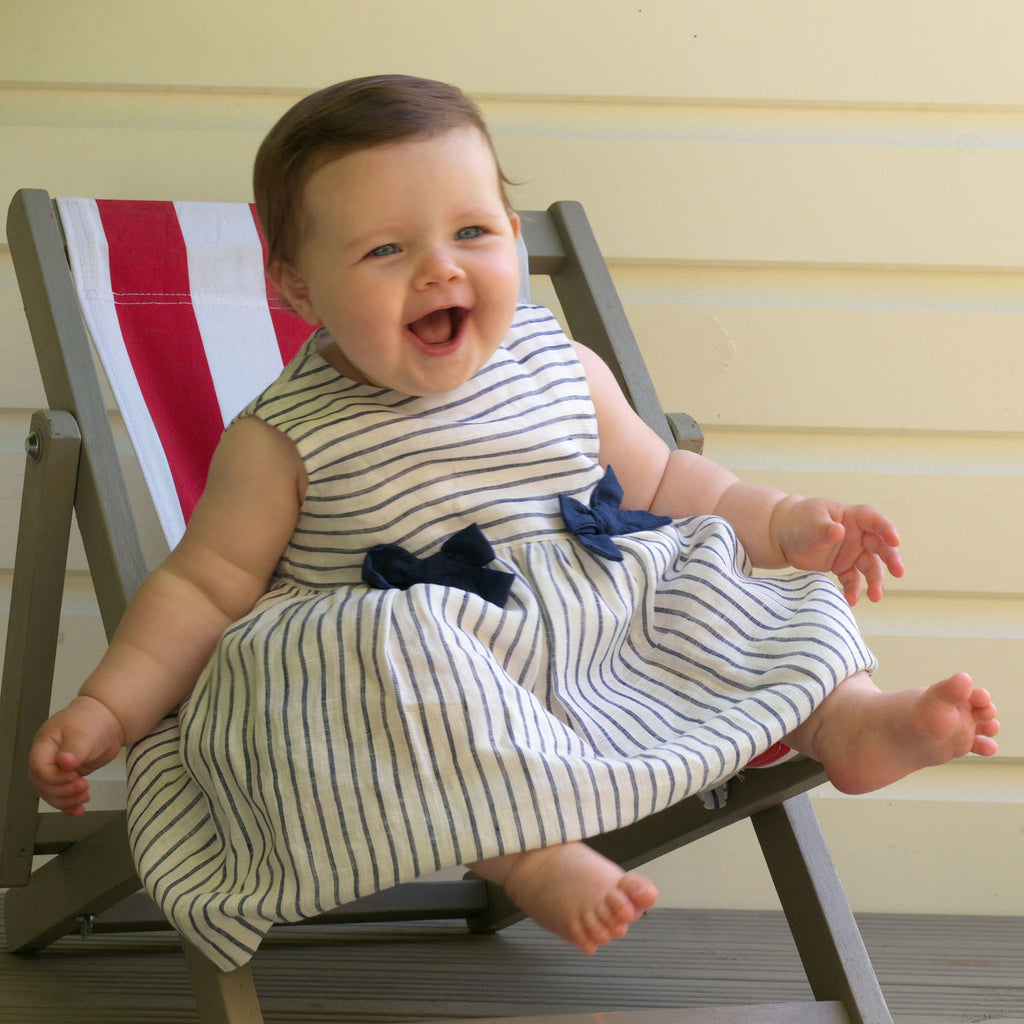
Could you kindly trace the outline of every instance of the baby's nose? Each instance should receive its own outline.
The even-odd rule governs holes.
[[[455,253],[446,247],[437,246],[431,248],[425,252],[418,268],[418,281],[421,287],[439,283],[448,283],[464,277],[464,270]]]

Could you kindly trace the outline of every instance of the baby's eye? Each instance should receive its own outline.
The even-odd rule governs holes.
[[[456,240],[472,240],[481,237],[486,233],[484,228],[479,226],[473,226],[460,229],[456,234]]]
[[[399,247],[393,243],[388,243],[377,247],[369,252],[367,256],[371,258],[382,257],[392,255],[399,252]]]

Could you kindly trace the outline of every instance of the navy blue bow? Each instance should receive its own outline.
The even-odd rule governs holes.
[[[612,560],[621,561],[624,557],[610,537],[652,529],[672,523],[671,517],[656,515],[645,510],[622,510],[623,491],[610,465],[603,478],[595,488],[588,507],[577,500],[565,495],[560,495],[561,512],[566,525],[577,537],[582,545],[594,554]]]
[[[376,545],[365,556],[362,572],[364,582],[378,589],[394,589],[406,590],[418,583],[436,583],[473,593],[502,608],[509,595],[515,576],[511,573],[484,567],[495,558],[493,548],[477,525],[473,524],[451,536],[434,555],[421,559],[397,545]]]

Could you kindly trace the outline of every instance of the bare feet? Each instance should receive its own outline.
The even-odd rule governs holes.
[[[653,883],[639,875],[627,872],[583,843],[572,842],[526,852],[494,858],[469,865],[479,875],[505,887],[509,896],[522,911],[543,927],[567,940],[589,955],[602,945],[625,935],[631,925],[656,902],[658,892]]]
[[[823,763],[833,785],[846,793],[865,793],[883,787],[923,767],[937,765],[970,753],[989,756],[997,752],[995,737],[999,731],[996,708],[986,690],[974,687],[971,677],[962,672],[929,687],[882,694],[865,674],[859,673],[840,684],[807,721],[785,739],[789,745]]]

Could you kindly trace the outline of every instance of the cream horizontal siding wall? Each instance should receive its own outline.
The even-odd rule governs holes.
[[[248,199],[251,157],[265,130],[296,97],[340,77],[399,69],[454,80],[480,99],[521,208],[578,197],[587,207],[667,409],[690,411],[706,428],[708,454],[753,480],[880,505],[899,522],[908,571],[880,605],[858,608],[858,617],[881,660],[880,685],[902,688],[966,668],[997,693],[1004,724],[1003,750],[993,762],[974,759],[919,774],[879,794],[851,800],[824,790],[814,799],[853,904],[859,910],[1024,914],[1019,874],[1024,852],[1024,566],[1020,525],[1024,510],[1024,228],[1024,10],[1017,2],[739,2],[570,0],[506,4],[453,0],[437,5],[382,0],[366,5],[310,0],[286,9],[264,2],[148,4],[38,0],[7,15],[0,48],[0,196],[27,185],[60,193],[137,198]],[[27,420],[43,399],[7,251],[0,259],[0,586],[9,595]],[[771,907],[770,888],[747,830],[729,832],[667,858],[654,868],[668,904]],[[61,700],[72,694],[103,646],[80,546],[72,550],[58,673]],[[152,559],[161,553],[156,527],[145,530]],[[102,774],[115,791],[122,771],[114,766]],[[125,458],[137,497],[141,493],[126,442]]]

